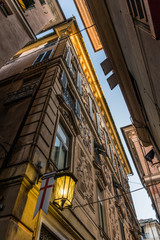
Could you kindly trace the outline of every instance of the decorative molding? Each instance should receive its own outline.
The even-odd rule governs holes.
[[[82,113],[81,114],[81,119],[79,123],[79,127],[81,136],[84,144],[87,148],[91,154],[91,132],[87,123]]]
[[[85,155],[81,148],[80,151],[80,155],[77,167],[78,186],[78,190],[82,197],[88,201],[88,203],[93,202],[93,197],[94,191],[93,193],[94,188],[93,181],[92,167],[91,163],[87,160]],[[92,204],[89,204],[90,208],[91,206],[92,211],[94,211],[94,208]]]

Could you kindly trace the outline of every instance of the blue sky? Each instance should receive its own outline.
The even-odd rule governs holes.
[[[122,135],[120,128],[125,126],[131,124],[130,117],[128,110],[120,90],[119,86],[117,86],[111,91],[101,67],[100,64],[106,57],[103,50],[95,53],[93,49],[89,39],[86,32],[83,30],[82,34],[88,51],[93,64],[96,71],[97,75],[105,96],[114,120],[122,142],[125,150],[133,171],[134,172],[134,176],[129,177],[130,186],[131,190],[133,190],[141,187],[140,181],[137,174],[130,155]],[[145,190],[141,190],[132,194],[133,199],[138,219],[155,218],[155,213],[152,208],[150,199],[147,194]],[[73,16],[75,16],[80,29],[81,31],[84,27],[75,6],[73,0],[59,0],[60,5],[67,19]]]

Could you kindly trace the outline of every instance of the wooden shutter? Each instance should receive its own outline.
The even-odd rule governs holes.
[[[100,123],[100,119],[98,113],[96,113],[97,127],[98,133],[101,138],[101,134]]]
[[[104,130],[104,135],[106,147],[107,154],[109,157],[109,153],[108,140],[107,135],[105,131]]]
[[[69,47],[67,52],[66,61],[68,67],[70,68],[71,62],[71,60],[72,56],[70,47]]]
[[[82,94],[81,80],[81,76],[79,70],[77,73],[77,87],[80,94]]]
[[[77,99],[76,98],[75,107],[75,112],[78,118],[81,119],[81,110],[80,105]]]
[[[91,119],[94,120],[93,109],[92,104],[92,100],[89,95],[89,108]]]
[[[67,83],[68,81],[65,71],[63,70],[61,78],[61,81],[60,79],[63,89],[66,89],[67,87]]]

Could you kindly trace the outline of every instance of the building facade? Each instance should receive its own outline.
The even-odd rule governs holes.
[[[144,147],[138,136],[135,128],[132,124],[128,126],[122,128],[122,132],[129,150],[130,152],[134,163],[139,176],[142,183],[146,189],[151,199],[153,208],[156,212],[157,218],[160,219],[160,198],[159,193],[160,183],[160,164],[159,160],[153,151],[153,146]],[[149,185],[152,185],[149,187],[145,187]]]
[[[79,0],[74,0],[81,16],[84,22],[88,22],[90,17],[94,23],[103,47],[107,57],[105,61],[102,65],[106,74],[112,71],[111,76],[107,79],[112,90],[118,83],[120,87],[125,100],[131,115],[133,123],[137,130],[138,135],[144,146],[152,145],[159,158],[160,158],[160,140],[159,125],[160,121],[159,114],[160,105],[159,90],[159,67],[160,59],[159,52],[160,44],[159,40],[160,19],[159,15],[160,5],[159,1],[144,0],[138,1],[127,0],[111,1],[99,1],[85,0],[83,6],[81,5]],[[87,14],[84,14],[84,9],[86,6],[88,10]]]
[[[142,239],[155,240],[159,240],[160,238],[160,227],[158,222],[156,221],[158,220],[153,220],[152,218],[150,219],[143,219],[139,220],[140,225],[142,230]]]
[[[43,30],[44,27],[49,24],[51,25],[55,25],[61,22],[65,19],[63,14],[57,1],[56,0],[50,1],[52,0],[9,0],[11,1],[6,0],[2,0],[0,3],[0,30],[1,36],[0,49],[1,53],[0,58],[0,68],[12,57],[16,58],[15,54],[30,41],[36,38],[36,34]]]
[[[53,34],[42,38],[25,47],[19,52],[20,56],[14,61],[1,68],[0,93],[1,102],[0,113],[0,147],[1,151],[0,182],[0,199],[1,207],[0,211],[1,239],[28,239],[43,239],[110,240],[139,240],[139,226],[130,194],[127,175],[133,173],[126,156],[104,96],[75,19],[73,18],[55,27]],[[72,208],[60,212],[53,203],[53,192],[51,197],[47,216],[41,211],[32,219],[41,183],[37,180],[40,174],[51,172],[66,167],[75,175],[78,180]]]

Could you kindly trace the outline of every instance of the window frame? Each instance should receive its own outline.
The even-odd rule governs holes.
[[[69,166],[70,160],[69,162],[70,153],[70,149],[71,145],[70,147],[72,141],[71,137],[68,131],[66,131],[66,129],[63,123],[60,121],[57,126],[56,133],[54,141],[54,144],[52,146],[51,156],[51,160],[58,170],[59,169],[60,169],[58,165],[60,160],[61,153],[64,147],[66,151],[66,155],[63,163],[63,168],[67,168]],[[59,139],[60,143],[60,151],[58,153],[58,160],[56,163],[55,160],[52,158],[56,157],[54,155],[54,149],[57,137]],[[67,136],[68,140],[68,147],[65,143],[63,139],[58,131],[58,129],[59,125],[64,135]]]
[[[124,230],[124,226],[122,221],[120,217],[119,218],[119,222],[121,234],[122,240],[126,240],[125,231]]]
[[[105,223],[104,210],[104,206],[102,200],[103,200],[102,198],[103,192],[99,185],[97,185],[97,192],[98,206],[99,220],[99,225],[104,232],[105,230]]]
[[[47,52],[51,51],[51,52],[48,57],[49,58],[45,59],[45,61],[50,59],[50,58],[52,54],[54,49],[51,49],[49,50],[39,54],[33,63],[32,66],[39,64],[41,62],[43,62],[43,58],[44,60],[46,53],[47,55]],[[36,62],[40,55],[42,55],[41,60],[40,58],[40,62],[39,60],[36,64]]]
[[[35,1],[33,0],[18,0],[18,2],[21,8],[24,12],[35,7]],[[32,4],[31,4],[27,6],[25,2],[26,1],[32,1]],[[24,7],[23,8],[23,6],[24,6]]]
[[[8,5],[6,2],[7,1],[2,0],[4,1],[1,0],[0,3],[0,9],[2,13],[5,17],[7,17],[13,14]]]

